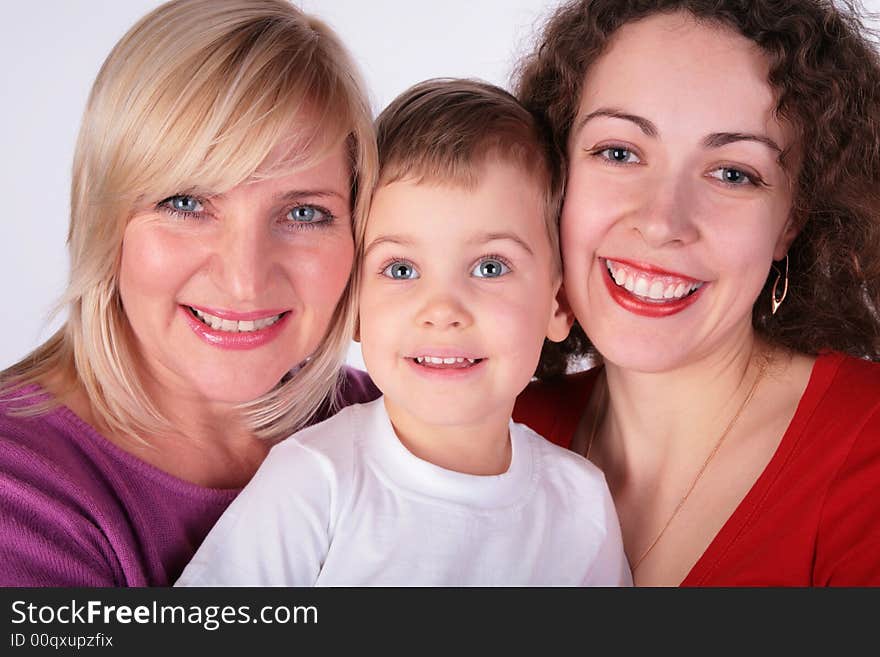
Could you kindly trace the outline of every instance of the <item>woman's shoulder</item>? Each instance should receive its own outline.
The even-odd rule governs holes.
[[[21,415],[22,409],[32,404],[36,396],[21,404],[5,395],[0,408],[0,485],[4,491],[0,499],[0,550],[5,554],[0,570],[0,582],[4,585],[34,586],[83,585],[98,586],[114,584],[117,575],[106,555],[106,543],[92,517],[94,487],[101,481],[82,447],[82,432],[66,421],[60,408],[31,415]]]
[[[23,409],[52,399],[43,392],[22,403],[5,394],[0,404],[0,548],[0,584],[26,586],[74,586],[165,585],[169,578],[169,569],[178,568],[175,560],[184,560],[195,549],[191,541],[200,539],[238,491],[209,489],[184,482],[158,470],[117,447],[66,406],[60,404],[22,415]]]
[[[29,386],[13,392],[4,392],[0,398],[0,439],[5,447],[0,452],[0,471],[7,473],[13,470],[19,471],[23,468],[42,470],[57,468],[67,469],[63,467],[81,459],[81,445],[85,424],[72,422],[65,408],[55,402],[49,394],[37,386]]]
[[[836,379],[855,381],[862,385],[868,385],[875,389],[880,386],[880,363],[835,352],[819,355],[818,362],[826,361],[830,367],[835,368]]]
[[[820,409],[832,411],[841,418],[857,422],[859,418],[875,415],[880,411],[880,363],[858,358],[835,352],[819,355],[816,361],[811,379],[804,396],[816,396]]]
[[[809,421],[807,433],[815,443],[815,449],[805,453],[813,453],[813,464],[820,460],[833,466],[823,504],[817,543],[819,556],[815,566],[818,581],[825,584],[860,585],[880,583],[880,560],[877,556],[877,549],[880,544],[880,438],[880,364],[840,354],[826,354],[817,359],[814,375],[816,387],[821,387],[822,394]]]
[[[825,353],[816,358],[811,377],[787,433],[798,439],[789,443],[803,464],[822,462],[838,483],[848,479],[850,470],[858,475],[870,470],[873,477],[880,477],[880,364],[839,353]]]
[[[538,433],[552,442],[567,448],[569,447],[601,368],[597,367],[545,381],[537,380],[530,383],[517,399],[513,414],[514,420],[530,427]]]

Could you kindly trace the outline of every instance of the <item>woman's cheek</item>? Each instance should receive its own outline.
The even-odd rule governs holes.
[[[320,248],[291,253],[286,258],[288,274],[304,299],[309,300],[314,307],[322,309],[321,315],[328,315],[332,313],[347,284],[353,264],[354,251],[353,242],[349,237],[325,242]]]

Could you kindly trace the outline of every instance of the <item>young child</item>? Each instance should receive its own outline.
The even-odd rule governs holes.
[[[396,99],[378,118],[380,180],[360,244],[355,276],[360,288],[359,335],[368,372],[385,396],[371,403],[353,406],[275,446],[249,485],[222,516],[180,578],[178,585],[406,586],[411,585],[630,585],[631,578],[611,497],[601,472],[586,460],[547,441],[510,418],[516,395],[526,387],[536,367],[544,338],[564,340],[572,322],[557,300],[561,277],[557,220],[561,190],[559,166],[530,114],[508,93],[485,83],[463,80],[432,80],[415,86]]]

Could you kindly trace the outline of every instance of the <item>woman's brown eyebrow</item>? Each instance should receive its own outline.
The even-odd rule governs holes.
[[[773,150],[779,153],[783,152],[782,148],[766,135],[736,132],[719,132],[708,135],[702,142],[705,147],[715,148],[739,141],[752,141],[764,144]],[[654,124],[649,120],[643,117],[631,114],[612,108],[603,108],[592,112],[581,119],[577,126],[577,131],[581,130],[586,123],[597,117],[610,117],[629,121],[636,124],[647,136],[657,137],[659,132]]]
[[[640,116],[631,114],[612,108],[601,108],[590,113],[583,117],[578,123],[576,130],[577,133],[592,119],[600,117],[609,117],[629,121],[637,125],[643,133],[650,137],[655,137],[659,134],[656,126],[649,120]]]
[[[751,141],[763,144],[780,154],[784,151],[770,138],[764,135],[747,133],[731,132],[710,133],[703,142],[704,147],[715,148],[739,141]]]

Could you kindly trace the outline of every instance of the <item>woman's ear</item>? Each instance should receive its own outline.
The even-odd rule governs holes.
[[[773,261],[779,261],[785,258],[794,240],[797,236],[800,230],[801,224],[792,213],[789,217],[780,235],[774,248],[773,257]]]
[[[573,324],[574,320],[574,315],[571,309],[564,291],[564,286],[560,281],[551,308],[546,337],[553,342],[560,342],[566,339]]]

